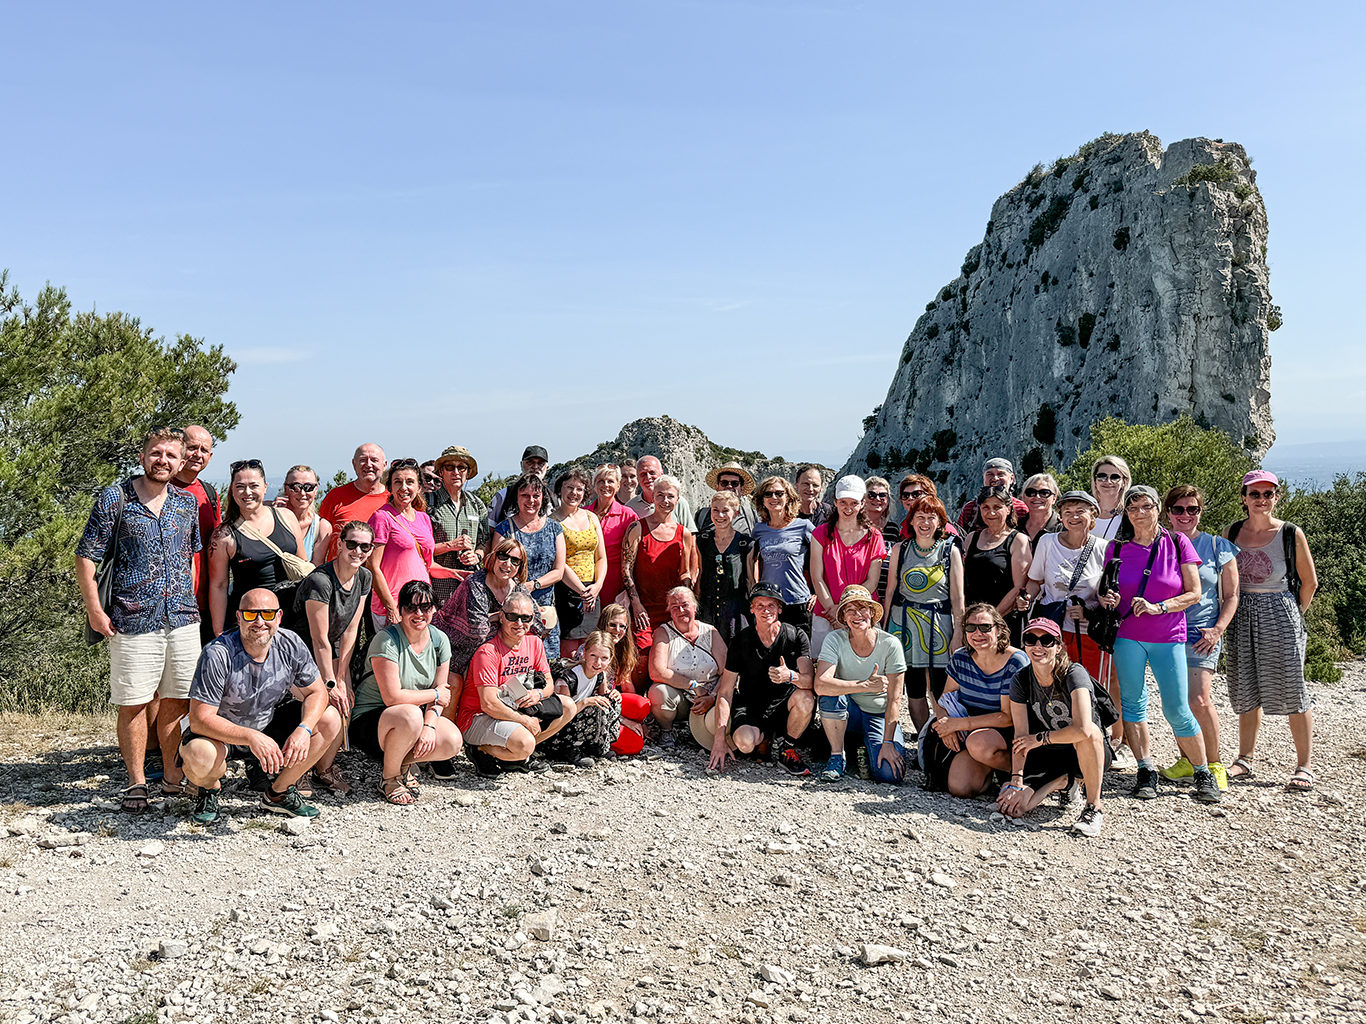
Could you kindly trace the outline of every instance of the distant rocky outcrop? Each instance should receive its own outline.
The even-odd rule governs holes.
[[[755,477],[756,484],[763,478],[774,474],[792,480],[801,464],[779,459],[771,459],[759,452],[732,449],[712,442],[701,429],[678,421],[666,415],[639,419],[625,425],[616,439],[600,444],[595,451],[552,467],[546,477],[552,481],[570,464],[578,464],[591,470],[599,464],[652,455],[660,459],[666,473],[678,478],[694,511],[709,503],[712,492],[705,482],[705,476],[713,468],[729,461],[737,461]],[[821,469],[827,485],[834,479],[834,471],[822,465]]]
[[[865,433],[841,472],[896,474],[912,469],[932,476],[952,503],[979,487],[982,459],[1003,454],[1025,472],[1068,463],[1087,442],[1090,424],[1111,414],[1133,423],[1159,423],[1187,412],[1201,424],[1221,428],[1259,458],[1271,445],[1269,332],[1280,326],[1280,309],[1271,303],[1266,260],[1267,215],[1243,146],[1209,139],[1187,139],[1163,149],[1160,139],[1146,133],[1103,136],[1049,167],[1039,166],[995,203],[982,242],[968,251],[959,275],[934,296],[908,338],[885,400],[864,422]]]

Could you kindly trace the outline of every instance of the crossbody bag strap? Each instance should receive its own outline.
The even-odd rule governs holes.
[[[1067,588],[1069,594],[1074,591],[1078,583],[1096,543],[1096,538],[1092,535],[1088,535],[1088,539],[1081,550]]]
[[[275,554],[282,557],[287,554],[268,537],[262,535],[242,517],[235,524],[237,529],[263,544]],[[272,509],[276,516],[278,522],[278,510]]]

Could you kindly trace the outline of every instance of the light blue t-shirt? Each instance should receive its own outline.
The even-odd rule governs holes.
[[[1218,578],[1224,567],[1236,557],[1236,546],[1224,537],[1202,532],[1196,534],[1193,545],[1201,561],[1199,572],[1201,584],[1201,600],[1186,610],[1189,641],[1193,642],[1199,637],[1193,630],[1212,627],[1219,615]]]
[[[804,573],[814,527],[808,519],[798,518],[780,530],[761,521],[756,524],[752,535],[762,561],[761,580],[777,586],[785,602],[791,604],[804,604],[812,597]]]

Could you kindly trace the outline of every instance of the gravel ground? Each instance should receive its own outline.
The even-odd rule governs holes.
[[[1352,664],[1339,685],[1318,688],[1318,790],[1306,797],[1282,789],[1294,761],[1283,721],[1267,729],[1258,779],[1231,789],[1221,807],[1204,808],[1175,785],[1150,805],[1124,798],[1132,773],[1107,776],[1104,834],[1089,840],[1068,833],[1072,817],[1048,805],[1018,826],[994,816],[990,803],[923,793],[917,778],[899,789],[849,780],[837,786],[790,778],[772,764],[747,764],[709,778],[701,751],[686,750],[486,783],[464,768],[453,782],[427,781],[416,807],[389,807],[374,795],[374,769],[348,800],[320,797],[324,816],[295,836],[232,782],[225,820],[207,831],[187,824],[188,800],[137,819],[110,810],[121,780],[108,720],[9,719],[0,724],[0,1018],[11,1022],[410,1021],[869,1021],[966,1020],[1263,1021],[1366,1020],[1366,866],[1362,866],[1366,731],[1366,665]],[[1175,758],[1169,732],[1154,728],[1159,760]],[[1237,729],[1224,708],[1228,740]]]

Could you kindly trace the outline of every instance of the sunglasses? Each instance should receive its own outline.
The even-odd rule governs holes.
[[[287,485],[287,489],[293,490],[298,493],[310,494],[317,490],[318,486],[316,483],[304,483],[296,482]]]
[[[764,493],[763,497],[766,499],[778,498],[779,499],[786,499],[787,496],[785,492],[780,490],[772,490]]]
[[[742,486],[743,482],[740,478],[722,478],[718,480],[718,486],[727,489],[738,489]]]
[[[251,610],[247,610],[239,609],[238,613],[245,622],[253,622],[260,618],[267,622],[273,622],[280,615],[280,609]]]
[[[1255,490],[1250,490],[1246,492],[1246,497],[1253,500],[1268,500],[1277,496],[1276,490],[1269,490],[1264,492]]]
[[[916,500],[922,497],[924,492],[919,490],[905,490],[900,493],[900,500]]]
[[[242,469],[254,469],[263,471],[263,465],[261,461],[253,458],[253,459],[235,461],[230,464],[230,474],[234,475]]]
[[[515,567],[519,567],[523,564],[523,559],[513,555],[507,551],[498,551],[495,556],[496,560],[502,562],[509,562]]]
[[[605,628],[607,632],[626,632],[629,626],[623,622],[615,622],[607,625]]]
[[[992,632],[995,628],[995,623],[989,623],[985,624],[977,623],[967,623],[963,625],[963,630],[965,634],[977,632],[987,633]]]
[[[1201,507],[1197,505],[1184,506],[1182,505],[1171,505],[1168,510],[1169,514],[1180,516],[1198,516],[1201,512]]]
[[[534,620],[534,613],[518,613],[504,612],[503,616],[506,621],[513,623],[518,623],[529,624]]]
[[[1045,648],[1055,647],[1059,642],[1056,637],[1049,634],[1042,634],[1026,633],[1023,637],[1023,642],[1025,646],[1041,646]]]
[[[1046,489],[1026,488],[1023,493],[1025,497],[1041,497],[1045,498],[1055,496],[1053,491]]]
[[[874,501],[888,501],[891,495],[887,492],[881,492],[867,491],[866,496],[867,500]]]
[[[410,605],[400,609],[401,613],[415,613],[422,615],[431,613],[435,607],[434,603],[429,602]]]
[[[351,538],[343,539],[343,543],[348,550],[355,551],[359,551],[362,553],[368,553],[374,549],[374,542],[363,542]]]
[[[1093,480],[1100,482],[1122,482],[1125,478],[1123,474],[1117,473],[1096,473]]]

